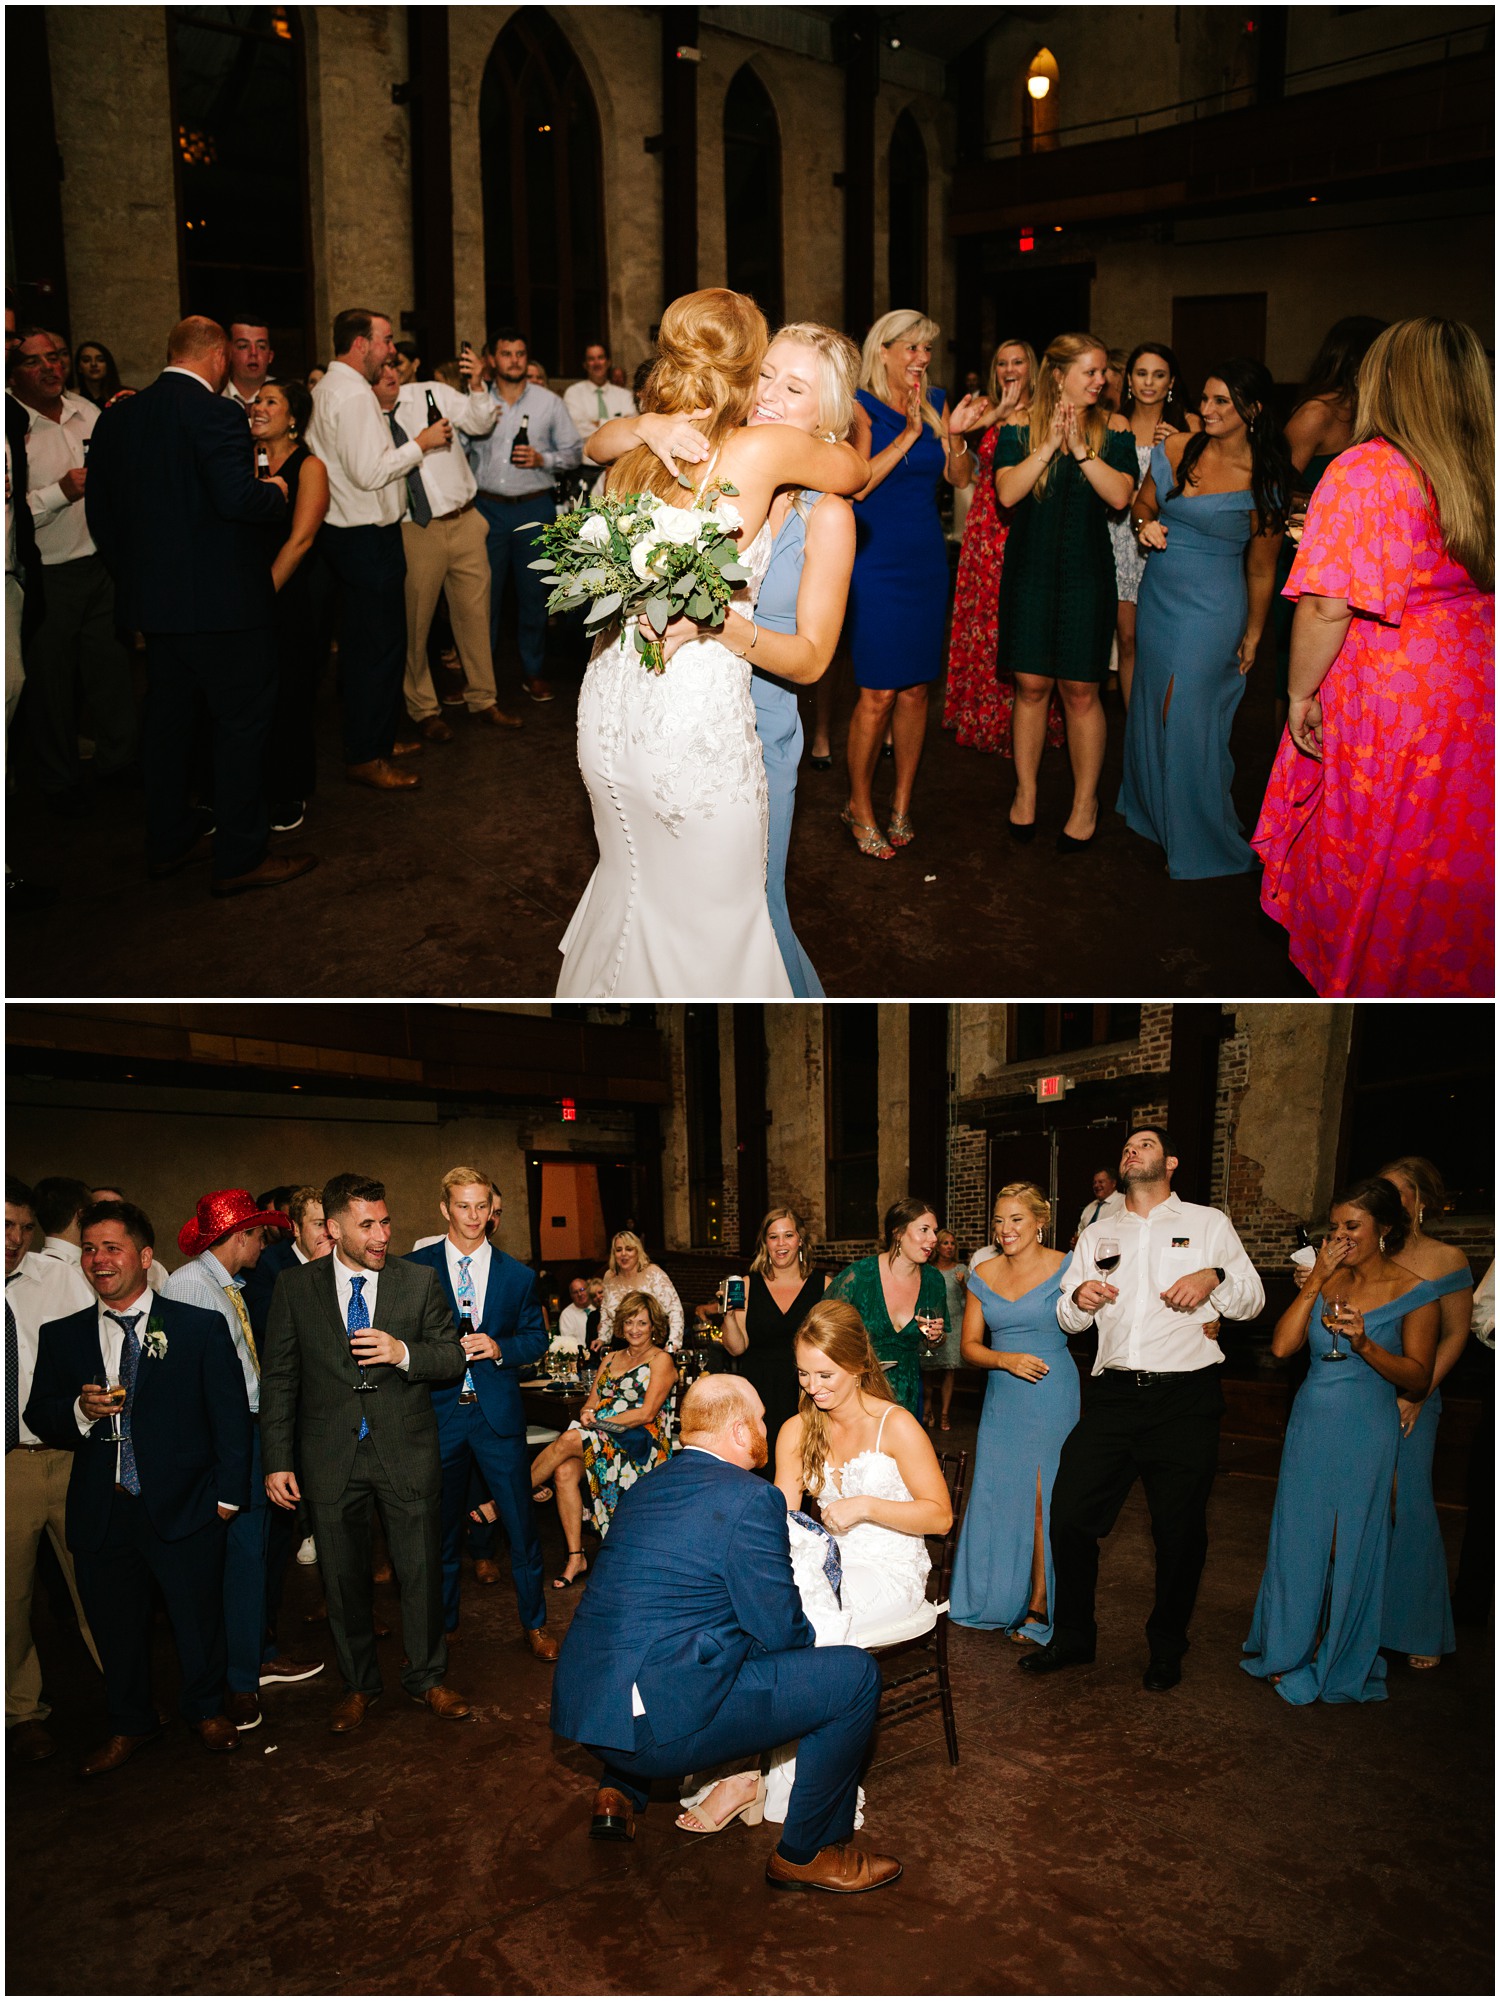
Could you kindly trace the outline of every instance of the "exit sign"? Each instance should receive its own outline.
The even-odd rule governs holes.
[[[1041,1077],[1036,1082],[1036,1098],[1039,1103],[1058,1102],[1064,1099],[1071,1080],[1061,1074]]]
[[[561,1117],[563,1122],[574,1122],[577,1118],[576,1101],[572,1098],[566,1097],[561,1100]]]

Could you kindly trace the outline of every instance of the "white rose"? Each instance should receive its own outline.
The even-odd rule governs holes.
[[[720,522],[727,532],[734,533],[744,527],[743,516],[734,504],[726,499],[721,499],[713,510],[714,517]]]
[[[690,547],[695,544],[704,522],[704,515],[699,511],[663,505],[656,511],[653,523],[654,532],[662,539],[677,546]]]
[[[630,562],[635,575],[644,582],[649,580],[656,574],[649,566],[651,558],[658,548],[665,546],[663,538],[655,533],[643,537],[633,545],[630,554]]]
[[[578,530],[579,540],[594,548],[603,548],[609,541],[609,526],[605,519],[598,515],[590,515]]]

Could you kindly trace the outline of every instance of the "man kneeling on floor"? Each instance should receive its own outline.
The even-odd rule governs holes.
[[[880,1700],[880,1671],[868,1652],[847,1646],[817,1649],[792,1576],[784,1500],[773,1485],[752,1475],[768,1454],[763,1403],[748,1381],[705,1375],[688,1390],[680,1412],[681,1452],[630,1489],[620,1503],[560,1652],[551,1712],[553,1730],[588,1747],[604,1764],[590,1832],[594,1838],[633,1840],[635,1813],[645,1811],[650,1780],[702,1770],[798,1739],[797,1776],[783,1833],[766,1866],[772,1886],[852,1894],[884,1887],[902,1874],[898,1860],[868,1852],[852,1842],[857,1786]]]

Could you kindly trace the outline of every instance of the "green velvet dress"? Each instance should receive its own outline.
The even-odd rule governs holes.
[[[1106,679],[1117,614],[1117,588],[1108,510],[1070,453],[1053,457],[1042,498],[1029,493],[1012,511],[998,604],[997,671],[1004,676],[1019,673],[1097,684]],[[994,456],[995,471],[1022,463],[1031,450],[1029,426],[1009,425],[1000,428]],[[1134,441],[1129,430],[1107,432],[1100,457],[1109,467],[1139,477]]]
[[[898,1330],[892,1327],[880,1281],[880,1258],[878,1254],[855,1261],[836,1276],[824,1297],[848,1300],[858,1309],[896,1399],[920,1420],[922,1409],[920,1356],[926,1345],[916,1319],[916,1314],[940,1317],[948,1330],[947,1288],[942,1273],[932,1264],[922,1267],[916,1313],[906,1326]]]

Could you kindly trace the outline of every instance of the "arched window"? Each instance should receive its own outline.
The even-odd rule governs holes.
[[[748,293],[758,301],[773,331],[783,318],[781,211],[782,202],[779,128],[770,97],[748,64],[733,77],[724,103],[724,163],[726,219],[726,281],[731,289]]]
[[[295,7],[195,7],[168,9],[182,313],[206,315],[227,325],[229,318],[258,313],[269,328],[277,376],[299,377],[315,359],[307,234],[309,213],[304,150],[304,50]]]
[[[894,126],[888,159],[888,247],[889,307],[926,311],[928,175],[927,149],[911,111],[903,110]]]
[[[526,7],[513,16],[496,39],[480,89],[480,135],[485,244],[486,336],[500,325],[515,324],[525,332],[531,354],[552,373],[566,376],[580,371],[583,346],[591,340],[609,341],[601,229],[602,197],[599,127],[592,91],[572,49],[548,11]]]
[[[1030,152],[1056,149],[1059,143],[1058,79],[1059,73],[1056,58],[1044,47],[1033,58],[1025,75],[1022,102],[1022,152]]]

